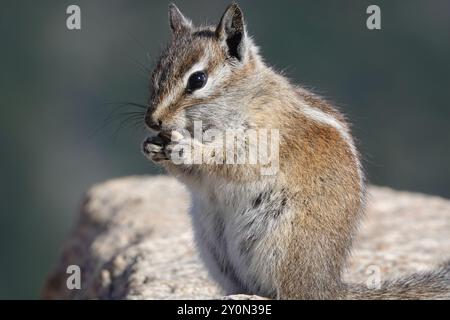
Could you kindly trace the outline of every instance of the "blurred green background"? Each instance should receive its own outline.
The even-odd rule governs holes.
[[[127,125],[117,132],[124,117],[115,112],[113,121],[105,125],[106,120],[117,105],[106,104],[132,101],[145,103],[148,95],[147,75],[142,65],[151,69],[153,61],[168,37],[167,1],[114,1],[110,0],[38,1],[1,0],[0,25],[0,195],[0,298],[38,298],[46,274],[56,260],[62,243],[74,220],[84,191],[96,182],[125,175],[162,173],[159,169],[148,163],[140,153],[140,143],[145,135],[145,130]],[[316,1],[240,1],[250,31],[268,62],[286,73],[293,79],[339,104],[354,124],[354,130],[366,160],[365,164],[371,183],[450,197],[450,1]],[[218,21],[229,1],[178,1],[179,8],[197,23]],[[66,27],[66,7],[71,4],[80,5],[82,12],[82,31],[69,31]],[[366,9],[369,4],[378,4],[382,11],[382,31],[369,31],[366,27]]]

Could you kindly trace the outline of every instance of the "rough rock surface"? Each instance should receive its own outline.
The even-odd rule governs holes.
[[[42,296],[49,299],[210,299],[221,298],[223,293],[208,276],[196,253],[188,214],[189,198],[183,186],[173,178],[162,176],[158,177],[131,177],[114,180],[95,186],[88,192],[77,224],[65,245],[61,258],[54,271],[49,277]],[[362,224],[345,277],[349,281],[367,282],[374,271],[383,279],[414,271],[432,268],[450,256],[450,200],[414,193],[395,191],[387,188],[369,187],[370,196],[366,218]],[[68,290],[66,284],[67,276],[66,270],[69,265],[81,266],[81,290]]]

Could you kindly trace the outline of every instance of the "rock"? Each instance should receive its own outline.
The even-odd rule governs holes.
[[[173,178],[164,176],[153,177],[131,177],[114,180],[95,186],[87,193],[78,222],[64,247],[61,258],[54,271],[49,277],[44,288],[43,297],[47,299],[220,299],[224,294],[211,279],[199,259],[195,248],[187,209],[189,205],[188,195],[184,187]],[[371,186],[369,190],[370,197],[366,217],[361,227],[345,277],[347,281],[366,282],[374,275],[384,279],[415,271],[432,268],[450,256],[450,201],[441,198]],[[78,265],[81,269],[81,290],[67,290],[66,281],[69,276],[66,272],[68,265]],[[236,296],[224,297],[230,299],[252,299],[258,297]]]

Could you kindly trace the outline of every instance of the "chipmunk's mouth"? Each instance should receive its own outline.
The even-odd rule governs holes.
[[[161,132],[156,135],[149,136],[143,141],[142,145],[142,149],[145,154],[149,154],[147,146],[151,145],[155,145],[160,147],[163,148],[169,144],[171,140],[170,135],[166,133],[161,133]]]

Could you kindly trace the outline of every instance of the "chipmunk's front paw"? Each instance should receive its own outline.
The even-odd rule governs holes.
[[[166,155],[165,148],[165,141],[159,136],[153,136],[145,139],[142,144],[142,150],[144,154],[148,159],[153,161],[157,163],[168,159]]]
[[[186,165],[193,164],[193,152],[195,147],[199,148],[202,146],[197,144],[193,139],[189,137],[185,137],[178,132],[174,131],[173,130],[170,142],[164,147],[164,151],[166,156],[173,164],[177,165],[184,164]]]

